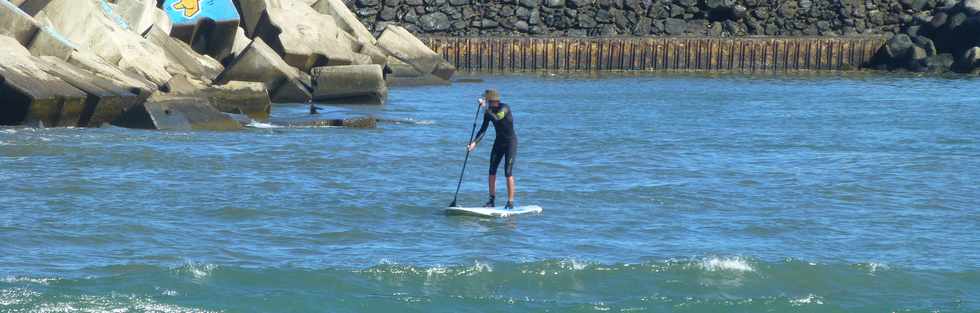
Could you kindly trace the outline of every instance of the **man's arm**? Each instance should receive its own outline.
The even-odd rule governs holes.
[[[492,113],[488,112],[490,111],[485,111],[484,114],[484,119],[481,127],[477,134],[474,138],[472,144],[476,145],[477,144],[481,141],[488,127],[491,120]]]

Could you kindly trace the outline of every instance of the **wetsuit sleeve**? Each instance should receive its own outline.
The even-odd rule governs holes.
[[[489,125],[492,113],[490,115],[489,111],[485,111],[484,114],[484,119],[482,125],[480,129],[474,138],[473,143],[479,144],[485,134],[486,131]]]

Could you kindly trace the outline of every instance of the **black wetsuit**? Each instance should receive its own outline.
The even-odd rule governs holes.
[[[496,175],[500,162],[503,157],[506,161],[505,166],[505,173],[506,177],[512,177],[513,164],[516,157],[518,142],[513,123],[514,122],[513,115],[508,105],[501,102],[495,110],[490,104],[485,111],[483,122],[474,142],[479,143],[484,136],[490,122],[493,122],[496,133],[494,144],[491,153],[489,175]]]

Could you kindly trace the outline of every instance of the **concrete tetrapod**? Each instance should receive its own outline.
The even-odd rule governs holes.
[[[126,21],[129,27],[135,32],[141,34],[145,33],[149,28],[155,24],[158,10],[156,4],[156,0],[115,0],[115,6],[113,11]]]
[[[269,43],[272,48],[278,52],[286,63],[298,68],[305,72],[314,67],[328,65],[343,65],[360,64],[355,55],[350,37],[342,35],[334,19],[330,16],[319,13],[309,7],[297,4],[289,6],[267,8],[269,25],[257,30],[258,34]]]
[[[374,45],[377,41],[369,30],[361,23],[350,9],[344,4],[342,0],[320,0],[311,5],[319,13],[328,15],[334,18],[338,26],[343,30],[355,37],[357,40]]]
[[[217,61],[209,56],[196,53],[191,47],[184,42],[172,37],[168,36],[163,30],[156,26],[151,26],[144,37],[164,50],[169,60],[173,63],[181,65],[186,72],[195,78],[210,82],[214,80],[225,68]],[[177,74],[172,71],[171,74]]]
[[[32,55],[37,56],[53,56],[66,61],[78,48],[75,44],[71,42],[53,28],[54,27],[46,26],[39,30],[28,48]]]
[[[0,35],[11,37],[24,46],[28,46],[34,37],[40,26],[38,22],[32,17],[13,4],[7,1],[0,1]]]
[[[299,70],[286,64],[261,38],[256,38],[251,44],[242,51],[238,58],[230,63],[216,81],[220,84],[235,81],[262,82],[269,91],[273,102],[306,102],[310,100],[309,81]]]
[[[109,80],[99,77],[88,71],[77,67],[55,57],[45,56],[40,58],[45,67],[46,72],[61,79],[87,94],[84,108],[80,116],[77,126],[82,127],[98,127],[106,123],[110,123],[124,112],[143,100],[133,91],[140,92],[136,90],[132,90]]]
[[[210,105],[222,112],[236,114],[244,114],[252,119],[260,121],[267,121],[271,110],[271,100],[264,84],[257,82],[248,82],[234,81],[221,85],[208,86],[203,82],[193,80],[181,75],[176,75],[167,86],[171,95],[180,96],[189,96],[207,99]]]
[[[209,105],[207,99],[198,97],[185,97],[169,95],[159,92],[152,95],[146,102],[127,111],[119,118],[114,121],[114,125],[131,128],[166,130],[213,130],[217,131],[238,130],[243,128],[238,122]]]
[[[388,25],[383,33],[378,39],[378,45],[392,56],[403,62],[412,66],[419,72],[423,74],[431,74],[448,81],[455,74],[455,68],[413,35],[403,28],[395,25]]]
[[[171,64],[162,48],[158,47],[136,33],[126,28],[110,16],[116,16],[98,4],[99,0],[53,0],[37,15],[38,20],[43,16],[50,20],[55,29],[80,48],[95,54],[125,71],[136,73],[159,86],[170,80],[171,75],[167,68]]]
[[[13,38],[5,36],[0,36],[0,72],[0,125],[74,126],[78,125],[85,104],[86,94],[55,76],[48,74],[44,66]]]
[[[185,0],[164,0],[162,6],[173,23],[173,29],[170,35],[192,46],[196,52],[210,56],[217,60],[223,60],[231,53],[241,18],[232,0],[189,1]]]
[[[368,65],[358,65],[319,67],[313,69],[314,87],[313,99],[318,102],[350,104],[360,104],[381,105],[385,103],[388,93],[388,89],[384,80],[381,66],[373,63]]]

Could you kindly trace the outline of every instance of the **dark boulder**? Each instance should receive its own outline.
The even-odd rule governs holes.
[[[980,47],[973,47],[966,50],[954,64],[954,68],[957,72],[968,73],[974,72],[980,65]]]
[[[672,35],[680,35],[684,33],[687,29],[688,23],[681,19],[670,18],[666,20],[664,24],[665,29],[664,29],[667,34]]]
[[[947,72],[953,67],[955,62],[952,54],[946,53],[931,56],[923,60],[924,71],[931,72]]]
[[[900,0],[899,2],[901,3],[904,8],[910,10],[915,11],[919,11],[923,9],[928,3],[930,1],[924,0]]]
[[[428,14],[421,16],[420,20],[422,29],[428,32],[435,31],[443,31],[447,30],[451,27],[451,23],[449,17],[445,13],[439,12],[433,12],[435,13]]]

